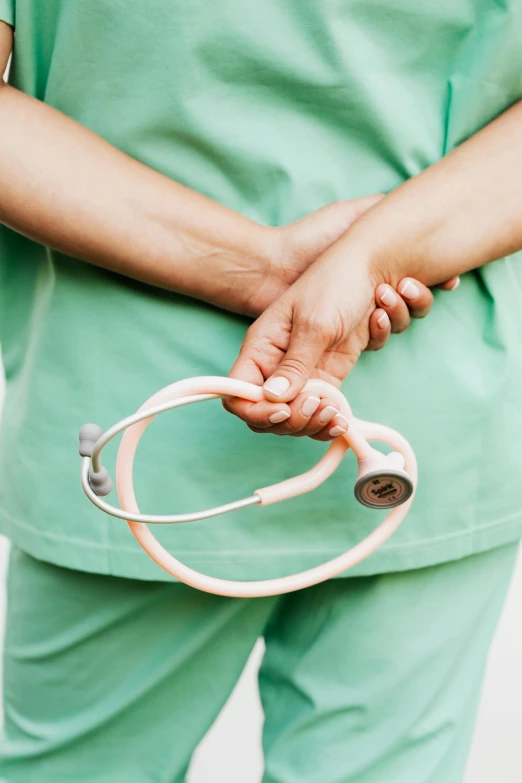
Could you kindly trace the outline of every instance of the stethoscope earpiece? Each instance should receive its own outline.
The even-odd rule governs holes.
[[[79,437],[79,454],[84,457],[92,458],[92,454],[97,441],[102,437],[102,428],[95,424],[87,423],[80,428]],[[97,497],[103,497],[108,495],[112,492],[113,486],[112,480],[106,468],[101,465],[98,471],[94,471],[91,461],[88,477],[90,486]]]
[[[365,559],[383,544],[401,524],[412,502],[417,478],[417,467],[414,453],[406,440],[392,429],[355,418],[347,401],[341,391],[322,381],[310,380],[304,390],[334,402],[349,424],[347,432],[332,442],[320,461],[305,473],[270,486],[257,489],[250,496],[211,509],[185,514],[157,515],[141,514],[134,493],[132,473],[135,453],[142,434],[154,416],[177,407],[226,396],[238,397],[256,402],[264,400],[262,387],[229,378],[211,376],[181,380],[162,389],[145,402],[138,411],[105,431],[93,424],[84,425],[80,431],[79,453],[82,457],[81,482],[83,490],[92,503],[108,514],[126,521],[139,544],[159,566],[177,579],[197,589],[220,595],[234,597],[257,597],[281,594],[309,587],[338,575]],[[214,578],[198,572],[181,563],[159,543],[148,526],[155,524],[179,524],[206,519],[254,505],[265,506],[311,491],[324,482],[338,467],[348,449],[353,451],[359,467],[354,493],[359,502],[368,507],[388,510],[386,517],[367,537],[347,551],[327,562],[291,576],[259,581],[237,581]],[[120,432],[124,432],[118,452],[116,467],[116,483],[120,508],[111,505],[101,498],[112,491],[112,481],[101,461],[101,452]],[[386,443],[395,450],[386,455],[369,446],[370,439]]]

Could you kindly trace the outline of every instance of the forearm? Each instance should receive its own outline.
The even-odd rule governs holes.
[[[93,133],[54,109],[7,86],[0,86],[0,221],[17,231],[58,251],[150,284],[199,298],[225,308],[242,311],[249,279],[257,286],[265,268],[269,251],[267,229],[148,168],[119,151]]]
[[[384,271],[385,276],[390,283],[405,275],[415,277],[427,285],[433,285],[514,252],[522,248],[522,101],[444,158],[388,195],[349,230],[337,247],[353,259],[355,252],[370,253]]]

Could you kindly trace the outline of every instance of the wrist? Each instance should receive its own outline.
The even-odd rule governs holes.
[[[190,268],[197,291],[196,296],[220,308],[256,319],[276,297],[282,293],[283,287],[281,270],[282,266],[279,262],[279,247],[275,230],[245,219],[237,232],[227,232],[226,236],[209,239],[200,239],[193,243],[193,256]]]
[[[152,265],[156,278],[152,282],[180,293],[209,303],[223,309],[246,315],[258,315],[258,301],[260,291],[276,273],[275,255],[277,248],[274,229],[262,225],[193,191],[168,182],[170,199],[162,199],[160,212],[152,215],[152,233],[155,239]]]
[[[250,278],[244,292],[243,314],[256,319],[277,299],[286,291],[293,280],[287,264],[284,241],[280,229],[271,227],[258,226],[259,230],[257,234],[255,254],[252,266],[253,273]]]
[[[252,222],[249,229],[237,244],[233,243],[232,247],[223,250],[223,266],[231,271],[228,277],[223,277],[221,281],[222,295],[226,301],[234,306],[226,308],[255,319],[276,299],[288,288],[284,274],[283,249],[277,229]]]
[[[346,245],[342,248],[344,257],[353,260],[357,259],[366,270],[372,284],[376,287],[382,284],[387,284],[395,288],[400,280],[406,276],[418,277],[418,272],[415,268],[414,260],[401,244],[394,230],[387,231],[384,221],[370,219],[365,221],[366,215],[352,227],[345,236]],[[371,214],[367,218],[375,218]]]

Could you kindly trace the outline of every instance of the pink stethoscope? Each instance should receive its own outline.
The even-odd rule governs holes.
[[[103,433],[97,425],[87,424],[80,430],[81,480],[82,488],[92,503],[108,514],[126,520],[135,538],[148,555],[163,569],[178,580],[203,591],[229,597],[259,597],[287,593],[314,585],[336,576],[368,557],[392,535],[404,519],[412,503],[417,480],[417,464],[413,450],[405,438],[391,428],[355,418],[347,401],[341,391],[320,380],[309,380],[304,390],[334,402],[349,423],[348,432],[332,442],[325,454],[316,465],[305,473],[273,485],[255,490],[250,497],[195,513],[159,516],[140,514],[133,487],[133,462],[140,438],[150,422],[157,414],[192,403],[228,396],[239,397],[252,401],[264,400],[263,388],[246,382],[223,377],[206,376],[182,380],[163,388],[147,400],[136,413],[119,422]],[[352,449],[358,461],[358,474],[355,486],[355,496],[362,504],[371,508],[389,509],[387,516],[366,538],[343,554],[327,562],[294,575],[259,581],[235,581],[216,578],[201,573],[181,563],[158,542],[147,525],[154,524],[174,524],[198,521],[254,505],[266,506],[313,490],[326,480],[340,464],[348,448]],[[116,484],[120,509],[101,499],[112,491],[112,480],[101,463],[101,451],[112,439],[124,430],[116,460]],[[395,450],[386,455],[369,445],[370,440],[384,442]]]

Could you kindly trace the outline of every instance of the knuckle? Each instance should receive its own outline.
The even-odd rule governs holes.
[[[266,420],[266,416],[262,416],[259,414],[251,412],[242,417],[245,422],[250,425],[260,429],[265,429],[271,426],[273,426]]]
[[[257,321],[254,321],[247,329],[245,335],[245,341],[250,341],[256,339],[258,331],[258,325]]]
[[[303,429],[303,425],[296,421],[288,420],[290,421],[285,422],[286,427],[284,428],[287,430],[287,434],[295,434],[299,432]]]
[[[307,372],[308,365],[303,354],[295,353],[290,356],[286,357],[280,365],[282,369],[292,375],[301,376]]]
[[[409,328],[410,324],[410,319],[401,319],[394,324],[392,331],[397,334],[400,334],[404,332]]]
[[[324,319],[316,314],[308,312],[296,315],[294,323],[299,332],[306,335],[309,334],[315,334],[319,331],[323,331],[325,325],[324,323]]]
[[[421,297],[418,301],[414,302],[409,305],[409,309],[410,313],[424,312],[429,310],[432,305],[432,301],[426,297]]]
[[[303,341],[311,345],[319,342],[327,346],[341,339],[347,329],[347,325],[343,316],[339,311],[334,310],[325,303],[315,303],[311,306],[307,307],[304,312],[299,312],[294,314],[294,326]]]
[[[328,433],[321,432],[312,437],[316,440],[320,442],[329,442],[333,439],[328,435]]]

